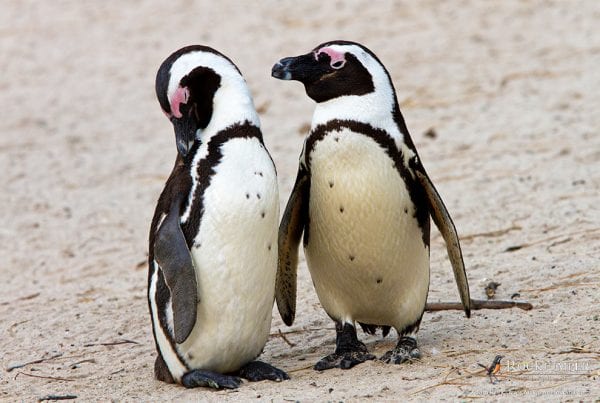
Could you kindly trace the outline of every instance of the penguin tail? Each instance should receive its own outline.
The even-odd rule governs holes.
[[[378,325],[366,324],[359,322],[359,324],[364,332],[368,334],[375,335],[378,329],[381,328],[382,332],[382,336],[385,337],[389,334],[391,327],[392,326],[382,325]]]

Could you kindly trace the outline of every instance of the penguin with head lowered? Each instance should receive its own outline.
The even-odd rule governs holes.
[[[278,188],[274,164],[263,142],[258,116],[245,81],[237,68],[227,57],[208,47],[196,45],[183,48],[170,55],[161,65],[156,78],[156,93],[162,109],[174,126],[178,155],[173,169],[159,198],[150,229],[148,295],[153,331],[158,353],[154,369],[156,379],[189,387],[236,388],[241,384],[240,377],[253,381],[266,379],[280,381],[288,378],[285,372],[255,359],[261,352],[269,336],[277,265],[277,230],[279,215]]]
[[[285,323],[291,325],[295,317],[296,275],[299,243],[302,236],[307,264],[319,299],[327,314],[336,322],[336,351],[315,364],[317,371],[338,367],[346,369],[375,357],[357,337],[354,323],[359,322],[364,331],[373,334],[380,326],[385,337],[392,326],[398,332],[399,340],[395,348],[381,357],[385,362],[398,364],[420,356],[416,336],[424,312],[429,286],[429,267],[430,215],[444,237],[466,315],[470,317],[470,295],[459,242],[453,222],[423,166],[403,119],[389,74],[375,55],[361,44],[344,41],[333,41],[320,45],[307,54],[282,59],[272,69],[273,77],[284,80],[297,80],[304,84],[307,95],[317,103],[310,131],[301,154],[297,178],[281,222],[279,232],[279,262],[276,292],[277,305]]]

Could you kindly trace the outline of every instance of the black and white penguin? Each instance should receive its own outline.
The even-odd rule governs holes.
[[[160,196],[151,225],[149,247],[148,299],[158,356],[155,363],[156,379],[189,387],[237,388],[241,382],[240,377],[253,381],[267,379],[277,381],[289,379],[285,372],[255,359],[262,351],[269,336],[277,265],[277,230],[279,215],[278,188],[274,164],[263,142],[259,120],[247,85],[239,70],[228,58],[213,49],[203,46],[189,46],[176,51],[163,62],[156,76],[156,93],[162,109],[174,126],[178,155],[173,169]]]
[[[396,347],[381,357],[385,362],[398,364],[420,356],[416,336],[424,311],[429,287],[430,215],[444,236],[466,315],[470,317],[470,295],[459,242],[453,222],[424,168],[403,119],[389,74],[375,55],[363,45],[345,41],[334,41],[320,45],[308,54],[281,59],[271,70],[274,78],[302,81],[308,96],[317,102],[310,131],[301,154],[297,178],[279,228],[279,264],[276,292],[278,308],[286,325],[294,321],[298,247],[302,233],[306,259],[320,303],[336,324],[337,335],[335,352],[319,361],[314,369],[323,370],[335,367],[348,368],[375,357],[356,336],[355,321],[367,332],[373,334],[381,326],[384,337],[393,326],[400,336]]]

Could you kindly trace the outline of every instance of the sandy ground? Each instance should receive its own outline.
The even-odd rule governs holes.
[[[267,1],[250,3],[174,1],[41,2],[5,0],[0,6],[0,96],[2,115],[0,122],[0,256],[0,399],[31,401],[49,395],[75,395],[82,400],[296,400],[497,399],[592,400],[600,397],[600,199],[600,7],[596,1],[305,2]],[[155,354],[145,296],[147,234],[154,205],[175,157],[172,129],[154,98],[154,75],[161,61],[176,48],[193,43],[209,44],[233,58],[246,77],[261,115],[264,137],[278,168],[282,205],[286,200],[295,176],[297,159],[313,107],[300,85],[270,79],[270,66],[281,57],[303,53],[332,38],[362,41],[380,57],[391,73],[405,117],[425,165],[454,217],[462,242],[473,298],[484,298],[484,285],[491,280],[501,283],[497,298],[508,299],[515,293],[534,304],[535,310],[477,311],[469,321],[459,311],[426,314],[419,334],[423,360],[398,367],[372,361],[348,371],[315,372],[309,367],[334,348],[334,327],[320,307],[303,260],[301,265],[297,322],[287,329],[274,309],[273,333],[262,358],[288,371],[293,379],[283,383],[246,383],[237,391],[190,390],[153,381],[152,368]],[[440,234],[433,232],[431,301],[459,300]],[[477,363],[488,365],[497,353],[505,356],[498,383],[492,385]],[[395,345],[395,337],[370,337],[359,335],[378,356]],[[40,359],[48,360],[8,371],[10,366]],[[423,134],[431,127],[436,138]]]

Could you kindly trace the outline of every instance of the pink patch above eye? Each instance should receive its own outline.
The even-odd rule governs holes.
[[[189,98],[189,91],[187,87],[178,87],[177,89],[171,98],[170,103],[172,115],[177,118],[181,118],[182,116],[180,109],[180,104],[186,104]]]
[[[334,50],[331,48],[326,47],[321,49],[316,53],[315,57],[318,58],[318,56],[322,53],[323,53],[327,54],[330,58],[330,66],[331,66],[335,68],[341,68],[345,63],[346,62],[344,53]],[[341,65],[337,66],[333,66],[337,63],[341,63]]]

